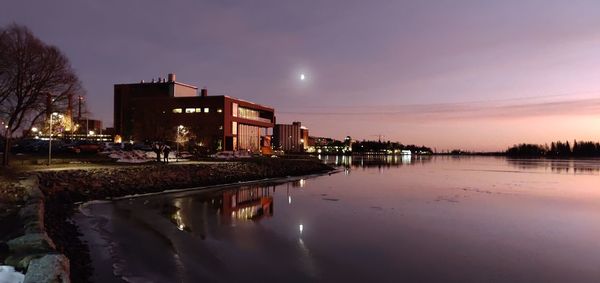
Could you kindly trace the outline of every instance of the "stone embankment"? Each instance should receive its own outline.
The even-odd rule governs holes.
[[[151,165],[75,170],[43,171],[38,173],[41,188],[46,196],[52,198],[57,198],[66,203],[70,203],[118,197],[128,195],[163,191],[169,189],[177,189],[231,183],[269,178],[304,175],[329,171],[332,168],[317,161],[309,160],[258,159],[241,162],[222,162],[193,164]]]
[[[26,272],[25,282],[86,282],[92,271],[90,266],[89,253],[86,245],[80,241],[78,228],[68,220],[76,208],[75,203],[93,200],[101,200],[130,195],[158,192],[169,190],[189,188],[291,176],[297,176],[327,172],[334,169],[315,160],[254,159],[245,161],[163,165],[159,164],[119,167],[121,166],[69,170],[41,171],[25,181],[28,195],[26,202],[19,211],[19,218],[23,224],[24,234],[6,243],[10,254],[4,262]]]
[[[6,242],[5,244],[10,255],[3,261],[9,265],[14,266],[17,270],[26,271],[24,282],[29,283],[39,283],[50,282],[57,283],[70,282],[69,259],[64,255],[59,253],[54,242],[48,235],[45,228],[45,196],[39,188],[38,183],[36,178],[30,178],[14,184],[26,191],[25,202],[18,212],[18,222],[22,224],[24,234]]]

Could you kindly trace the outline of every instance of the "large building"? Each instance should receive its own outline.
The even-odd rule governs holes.
[[[270,148],[269,132],[273,128],[275,117],[273,108],[223,95],[209,96],[207,90],[203,88],[199,93],[197,87],[176,81],[174,73],[169,75],[167,80],[161,79],[157,81],[128,84],[118,84],[114,86],[114,120],[115,134],[120,136],[125,141],[131,140],[135,142],[164,141],[179,141],[183,138],[191,144],[206,148],[210,151],[233,150],[247,150],[255,152]]]
[[[276,124],[273,131],[273,141],[276,149],[282,150],[286,152],[304,152],[308,144],[308,129],[302,126],[300,122],[294,122],[291,124]]]
[[[303,151],[307,151],[308,150],[309,136],[309,131],[307,127],[303,126],[301,126],[300,133],[301,137],[300,142],[302,143],[303,147]]]

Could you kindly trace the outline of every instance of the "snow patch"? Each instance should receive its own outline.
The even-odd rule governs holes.
[[[24,280],[25,275],[19,272],[15,271],[14,267],[10,266],[0,266],[0,283],[22,283]]]

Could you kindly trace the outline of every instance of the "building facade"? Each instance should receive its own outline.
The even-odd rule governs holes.
[[[273,131],[273,141],[276,149],[285,151],[286,152],[303,152],[304,148],[303,131],[302,126],[300,122],[294,122],[291,124],[276,124]],[[308,137],[308,133],[306,129],[306,136]]]
[[[123,141],[144,142],[159,141],[171,141],[184,142],[204,148],[211,152],[226,150],[245,150],[257,152],[270,147],[268,136],[273,127],[275,117],[273,108],[223,95],[209,96],[207,89],[202,89],[198,94],[198,88],[194,86],[177,82],[174,74],[169,74],[168,79],[148,83],[120,84],[114,85],[114,120],[115,134],[122,137]]]
[[[300,142],[301,142],[303,147],[303,151],[307,151],[309,147],[309,131],[307,127],[303,126],[301,126],[300,133],[301,137]]]

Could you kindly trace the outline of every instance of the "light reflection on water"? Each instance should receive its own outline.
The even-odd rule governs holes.
[[[352,169],[365,168],[376,168],[380,171],[387,169],[410,165],[421,165],[430,162],[433,157],[429,155],[359,155],[355,156],[349,155],[337,155],[333,156],[329,155],[318,155],[318,158],[325,163],[330,165],[343,167],[345,170],[345,174],[349,174]]]
[[[318,158],[325,163],[330,165],[343,167],[348,175],[351,169],[366,168],[376,168],[380,170],[399,167],[407,165],[422,165],[432,161],[434,158],[438,160],[468,160],[482,158],[475,156],[442,156],[420,155],[347,155],[318,155]],[[542,158],[521,159],[498,157],[487,157],[505,161],[510,165],[517,169],[526,170],[535,170],[548,171],[554,173],[593,174],[600,174],[600,159],[596,158],[584,159],[540,159]]]
[[[348,172],[312,178],[200,192],[175,193],[86,206],[86,213],[92,217],[77,220],[88,234],[93,257],[105,246],[111,246],[111,260],[120,262],[119,275],[163,282],[233,281],[302,282],[310,281],[331,282],[350,281],[409,282],[593,282],[600,277],[600,220],[600,191],[598,187],[598,165],[597,161],[553,160],[514,160],[502,158],[460,157],[422,157],[403,161],[401,157],[363,158],[323,157],[328,162],[336,162]],[[90,231],[100,231],[108,243],[90,239]],[[96,272],[110,272],[102,269],[102,257],[96,255]],[[105,223],[97,228],[89,223]]]
[[[507,162],[515,168],[523,170],[534,170],[549,171],[554,173],[589,174],[600,174],[600,159],[525,159],[507,159]]]

